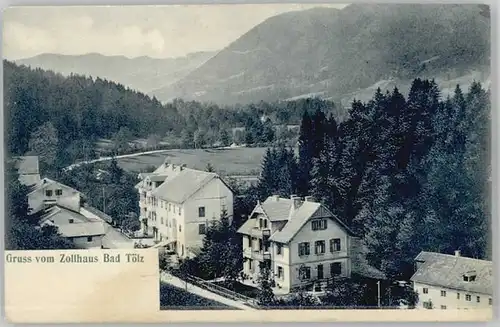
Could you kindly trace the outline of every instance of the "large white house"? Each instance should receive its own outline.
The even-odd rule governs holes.
[[[152,235],[156,241],[164,243],[166,247],[176,252],[180,257],[193,256],[201,246],[207,227],[211,221],[220,219],[222,212],[226,212],[230,219],[233,214],[233,192],[221,178],[215,173],[191,169],[183,165],[176,165],[165,162],[152,173],[139,173],[140,182],[136,186],[140,195],[140,219],[143,232]]]
[[[361,255],[358,241],[351,230],[325,207],[309,196],[303,199],[294,195],[289,198],[282,198],[275,195],[256,205],[248,220],[239,228],[238,233],[243,234],[243,253],[244,261],[243,272],[255,285],[259,276],[261,263],[266,263],[270,266],[277,288],[277,292],[285,294],[300,286],[304,286],[314,284],[315,289],[321,289],[329,279],[336,278],[349,277],[354,273],[367,277],[384,279],[385,277],[380,271],[368,265]]]
[[[492,308],[493,286],[493,265],[491,261],[475,259],[461,256],[460,251],[456,251],[454,255],[422,251],[415,259],[416,266],[417,270],[411,278],[415,290],[419,296],[419,301],[416,308],[441,309],[463,309]]]

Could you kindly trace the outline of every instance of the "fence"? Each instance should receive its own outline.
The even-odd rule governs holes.
[[[173,275],[199,287],[207,290],[229,299],[236,301],[242,302],[247,305],[256,309],[260,308],[255,299],[246,296],[230,290],[221,286],[212,283],[195,276],[189,275],[185,275],[181,276],[178,274],[173,273]]]

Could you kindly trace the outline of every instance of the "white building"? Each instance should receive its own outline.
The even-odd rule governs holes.
[[[80,208],[81,193],[78,191],[68,186],[48,178],[43,178],[34,185],[32,186],[28,195],[28,203],[31,215],[56,204],[78,212]]]
[[[202,245],[203,238],[207,227],[211,221],[220,219],[222,213],[224,209],[230,219],[233,214],[233,193],[223,180],[215,173],[196,170],[168,163],[164,163],[152,173],[138,174],[141,181],[136,186],[140,194],[140,219],[143,232],[152,235],[156,241],[165,243],[166,247],[175,251],[180,257],[193,256]]]
[[[106,224],[100,219],[86,217],[79,212],[63,207],[56,205],[42,211],[40,223],[41,226],[50,225],[56,226],[61,236],[70,240],[79,248],[85,249],[96,248],[101,248],[103,244],[102,241],[106,233]]]
[[[417,270],[411,279],[413,283],[414,289],[419,294],[419,301],[416,308],[449,309],[461,309],[492,308],[493,281],[493,266],[491,261],[475,259],[461,256],[459,250],[453,255],[422,251],[415,259]]]
[[[300,286],[314,285],[315,290],[321,289],[329,279],[336,278],[349,277],[355,273],[366,277],[384,279],[385,277],[381,272],[368,265],[361,255],[359,244],[352,231],[326,208],[311,197],[306,197],[304,202],[300,197],[292,195],[290,199],[280,197],[275,195],[268,198],[262,203],[258,203],[246,222],[239,228],[238,233],[243,234],[243,252],[244,262],[243,272],[256,285],[259,274],[259,263],[267,263],[270,267],[277,287],[276,292],[285,294]]]

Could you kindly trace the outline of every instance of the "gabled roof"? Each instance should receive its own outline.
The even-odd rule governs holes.
[[[104,221],[110,224],[114,221],[113,220],[112,217],[94,207],[91,206],[86,203],[85,203],[83,207],[86,210],[102,219]]]
[[[39,174],[39,160],[38,156],[20,156],[14,158],[15,162],[15,165],[20,175],[31,174]]]
[[[215,178],[219,178],[217,174],[208,172],[184,168],[184,169],[172,178],[167,178],[164,183],[155,190],[153,194],[161,199],[177,203],[183,203],[191,196],[199,190],[209,182]]]
[[[477,259],[459,256],[430,252],[422,251],[414,260],[421,263],[418,269],[410,279],[414,282],[437,286],[470,292],[492,295],[493,291],[493,265],[491,261]],[[463,281],[463,275],[471,271],[475,271],[476,275],[475,281]]]
[[[28,195],[30,195],[37,191],[38,191],[50,185],[56,184],[60,186],[65,189],[69,189],[75,192],[80,193],[80,192],[71,187],[61,183],[48,178],[43,178],[30,188]]]
[[[96,219],[86,217],[78,212],[69,209],[55,204],[43,212],[41,216],[41,225],[52,225],[57,226],[59,231],[63,237],[79,237],[105,235],[106,231],[104,223]],[[68,222],[63,224],[55,224],[53,221],[56,216],[62,217],[64,221]],[[74,223],[70,223],[68,219],[73,219]]]
[[[324,206],[317,202],[303,201],[299,208],[296,209],[290,218],[291,208],[293,204],[293,200],[270,195],[262,204],[258,203],[247,221],[239,228],[238,233],[244,234],[248,235],[255,224],[255,219],[252,218],[254,213],[262,213],[272,222],[287,221],[282,229],[275,232],[271,235],[270,240],[272,241],[287,244],[296,235],[307,222],[311,218],[317,213],[321,213],[321,217],[327,217],[338,223],[349,235],[355,235],[345,224],[334,215]]]
[[[272,221],[288,220],[289,215],[291,206],[293,203],[291,199],[279,198],[277,202],[276,199],[272,197],[268,197],[260,206],[269,220]]]

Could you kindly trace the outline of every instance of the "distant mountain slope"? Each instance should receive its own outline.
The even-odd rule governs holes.
[[[44,54],[29,58],[15,61],[17,64],[50,70],[66,75],[72,73],[103,78],[114,81],[136,90],[147,93],[154,89],[167,86],[188,74],[191,70],[195,69],[212,57],[216,53],[210,52],[200,52],[190,54],[184,57],[176,58],[158,59],[147,57],[128,58],[123,56],[107,56],[95,53],[82,55],[72,55]]]
[[[198,68],[174,84],[153,92],[162,102],[175,97],[226,104],[255,102],[261,100],[272,101],[312,95],[336,99],[346,99],[382,81],[396,81],[402,84],[416,77],[434,77],[449,81],[471,75],[471,70],[489,75],[490,31],[490,20],[481,14],[482,8],[477,5],[427,4],[354,4],[341,9],[318,8],[304,11],[287,13],[270,18],[249,31]]]

